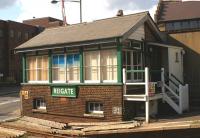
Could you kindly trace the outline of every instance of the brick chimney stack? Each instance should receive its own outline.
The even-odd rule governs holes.
[[[118,10],[117,15],[118,16],[123,16],[124,14],[123,15],[123,10]]]

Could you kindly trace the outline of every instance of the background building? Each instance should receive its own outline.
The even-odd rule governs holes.
[[[3,82],[10,82],[20,84],[18,83],[22,82],[21,73],[22,67],[21,63],[20,56],[16,54],[14,54],[14,48],[15,48],[28,40],[32,38],[45,29],[43,28],[62,26],[63,22],[60,20],[53,18],[49,17],[46,17],[42,18],[26,20],[25,19],[24,23],[21,23],[13,21],[8,21],[0,20],[0,81]]]
[[[185,82],[189,84],[190,94],[190,106],[191,104],[193,110],[200,107],[200,64],[200,30],[200,1],[187,1],[183,2],[180,0],[174,0],[168,1],[160,0],[157,9],[155,16],[155,20],[160,30],[169,34],[168,38],[168,42],[173,44],[176,45],[176,44],[181,46],[184,47],[185,52],[184,57],[184,78]]]
[[[15,82],[19,83],[21,79],[21,74],[20,76],[21,68],[21,64],[19,55],[14,54],[14,48],[30,39],[39,33],[38,27],[28,25],[12,21],[5,21],[1,20],[0,23],[0,67],[1,81],[14,82]]]
[[[39,26],[45,28],[55,27],[59,26],[63,26],[63,21],[55,18],[49,17],[44,17],[42,18],[35,18],[27,20],[24,20],[23,23],[26,24],[35,26]]]

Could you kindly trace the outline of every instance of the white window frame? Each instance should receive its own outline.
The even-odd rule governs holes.
[[[46,103],[44,98],[36,98],[35,100],[34,98],[35,105],[35,109],[38,110],[46,110]],[[40,104],[38,106],[38,100]]]
[[[46,55],[42,55],[38,56],[34,56],[36,57],[36,69],[35,67],[36,73],[36,80],[34,81],[28,81],[28,83],[46,83],[44,84],[49,83],[49,75],[47,72],[48,76],[48,79],[45,81],[41,80],[43,81],[38,80],[38,69],[41,69],[39,68],[38,67],[38,57],[42,57],[43,59],[43,56],[48,56]],[[29,70],[31,69],[26,69],[26,71]],[[43,61],[42,63],[42,68],[43,66]],[[48,68],[47,68],[48,70],[50,69]],[[48,63],[49,65],[49,62]]]
[[[87,105],[88,113],[91,114],[104,114],[104,113],[103,109],[102,110],[103,111],[97,110],[95,110],[95,103],[96,105],[97,103],[99,107],[97,108],[101,109],[101,104],[102,106],[102,108],[103,108],[103,103],[99,102],[88,102]],[[91,110],[90,108],[90,104],[93,104],[94,107],[93,108],[94,110]]]

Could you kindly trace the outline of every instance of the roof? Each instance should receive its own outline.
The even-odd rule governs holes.
[[[184,1],[178,0],[180,1],[160,1],[158,5],[157,12],[155,16],[156,19],[157,17],[157,22],[170,21],[176,20],[180,20],[193,19],[200,18],[200,1]]]
[[[54,21],[63,21],[61,20],[56,18],[50,17],[42,17],[40,18],[35,18],[31,19],[23,20],[23,22],[27,22],[39,20],[43,20]]]
[[[40,47],[49,46],[47,47],[58,45],[69,44],[77,42],[83,42],[93,40],[99,40],[103,39],[120,37],[124,35],[129,31],[137,24],[148,15],[149,16],[148,12],[143,12],[141,13],[127,15],[99,20],[94,21],[89,23],[84,23],[72,25],[70,25],[62,27],[53,28],[44,30],[44,31],[32,39],[23,44],[16,48],[16,50],[23,49],[39,48]]]

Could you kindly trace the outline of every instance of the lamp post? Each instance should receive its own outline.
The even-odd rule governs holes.
[[[73,2],[80,3],[80,23],[82,23],[82,0],[68,0],[70,1],[62,0],[52,0],[51,3],[53,4],[57,4],[59,2],[63,3],[62,4],[62,11],[63,21],[66,26],[67,23],[65,10],[65,6],[64,2]]]

